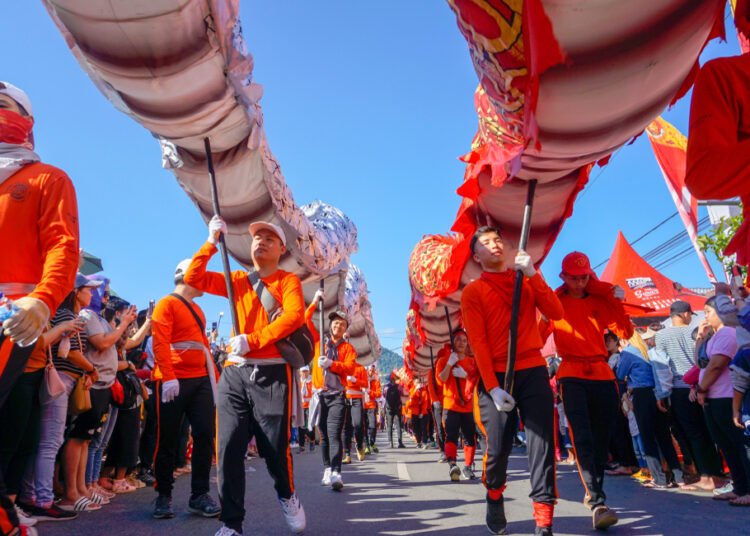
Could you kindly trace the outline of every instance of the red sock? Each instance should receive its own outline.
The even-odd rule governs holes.
[[[475,446],[469,446],[465,445],[463,449],[465,465],[470,467],[474,464],[474,460],[476,448]]]
[[[487,491],[487,495],[490,500],[495,501],[499,501],[502,497],[505,487],[498,489],[488,489]]]
[[[537,527],[551,527],[553,518],[554,508],[554,504],[533,502],[533,514]]]
[[[457,444],[453,442],[445,442],[445,452],[446,458],[450,461],[455,462],[457,455]]]

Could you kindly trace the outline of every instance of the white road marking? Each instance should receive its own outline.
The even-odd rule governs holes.
[[[411,478],[408,472],[406,464],[402,462],[397,462],[397,470],[398,478],[402,480],[411,480]]]

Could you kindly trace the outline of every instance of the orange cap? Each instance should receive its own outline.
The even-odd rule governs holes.
[[[571,276],[581,276],[586,275],[595,276],[595,274],[591,268],[589,258],[584,253],[575,251],[565,256],[562,262],[562,272]]]

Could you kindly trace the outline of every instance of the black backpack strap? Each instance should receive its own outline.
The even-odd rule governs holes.
[[[247,273],[249,282],[267,313],[269,322],[270,323],[274,313],[275,313],[279,306],[277,301],[266,288],[265,284],[260,277],[257,271],[251,271]]]
[[[189,303],[185,298],[176,293],[169,294],[176,298],[184,304],[189,310],[196,321],[199,327],[202,334],[205,334],[205,326],[198,315]]]

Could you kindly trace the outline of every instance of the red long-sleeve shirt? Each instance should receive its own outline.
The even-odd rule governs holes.
[[[698,75],[692,97],[687,154],[686,185],[692,194],[699,199],[727,199],[738,195],[743,202],[744,224],[735,236],[738,242],[734,244],[739,264],[748,264],[750,260],[750,53],[740,56],[713,59],[705,64]]]
[[[382,393],[381,383],[378,378],[371,378],[369,381],[369,389],[368,393],[369,399],[365,404],[365,409],[377,409],[377,400],[381,397]]]
[[[630,338],[633,333],[632,323],[624,308],[623,303],[613,296],[613,286],[608,283],[592,280],[587,287],[587,294],[582,299],[574,298],[567,293],[564,286],[556,290],[564,309],[564,317],[560,319],[540,322],[540,331],[554,334],[556,349],[562,360],[556,376],[558,380],[571,377],[593,380],[614,380],[614,374],[607,361],[608,354],[604,340],[605,329],[610,329],[622,338]]]
[[[17,299],[25,295],[42,300],[50,310],[50,318],[54,317],[57,307],[73,289],[79,261],[79,230],[77,200],[72,182],[62,170],[43,163],[35,163],[23,167],[0,185],[0,249],[3,259],[0,263],[0,283],[21,283],[36,286],[31,293],[17,294],[8,294],[9,299]]]
[[[507,363],[511,306],[515,272],[509,270],[501,273],[492,273],[484,272],[480,278],[468,284],[462,293],[461,306],[463,320],[483,384],[488,391],[499,386],[496,376],[496,372],[505,372]],[[546,318],[559,319],[563,317],[563,308],[557,296],[538,272],[531,278],[524,277],[518,323],[518,335],[515,370],[521,370],[538,366],[547,366],[540,352],[543,342],[538,329],[536,314],[537,307]]]
[[[447,381],[443,382],[440,378],[440,374],[444,371],[451,353],[451,346],[446,346],[438,352],[438,359],[435,369],[438,384],[442,388],[443,396],[442,402],[443,409],[461,413],[469,413],[473,411],[473,393],[467,393],[467,383],[471,385],[474,384],[479,373],[476,361],[471,357],[465,357],[456,362],[455,367],[460,367],[467,372],[467,378],[457,378],[450,374]]]
[[[367,380],[368,378],[366,369],[361,365],[354,363],[354,372],[349,375],[353,377],[357,380],[354,382],[349,381],[348,377],[344,379],[344,384],[346,388],[346,399],[363,399],[363,389],[367,389],[368,384]]]
[[[357,355],[353,345],[347,342],[343,342],[338,348],[338,360],[334,361],[328,371],[328,373],[336,374],[340,377],[342,385],[345,387],[347,383],[346,377],[354,373],[355,366],[357,366]],[[315,305],[312,304],[305,310],[304,317],[305,322],[313,337],[315,344],[315,353],[314,358],[310,365],[311,369],[313,386],[316,390],[324,388],[325,384],[324,370],[318,364],[318,358],[320,354],[320,333],[312,320],[315,309]]]

